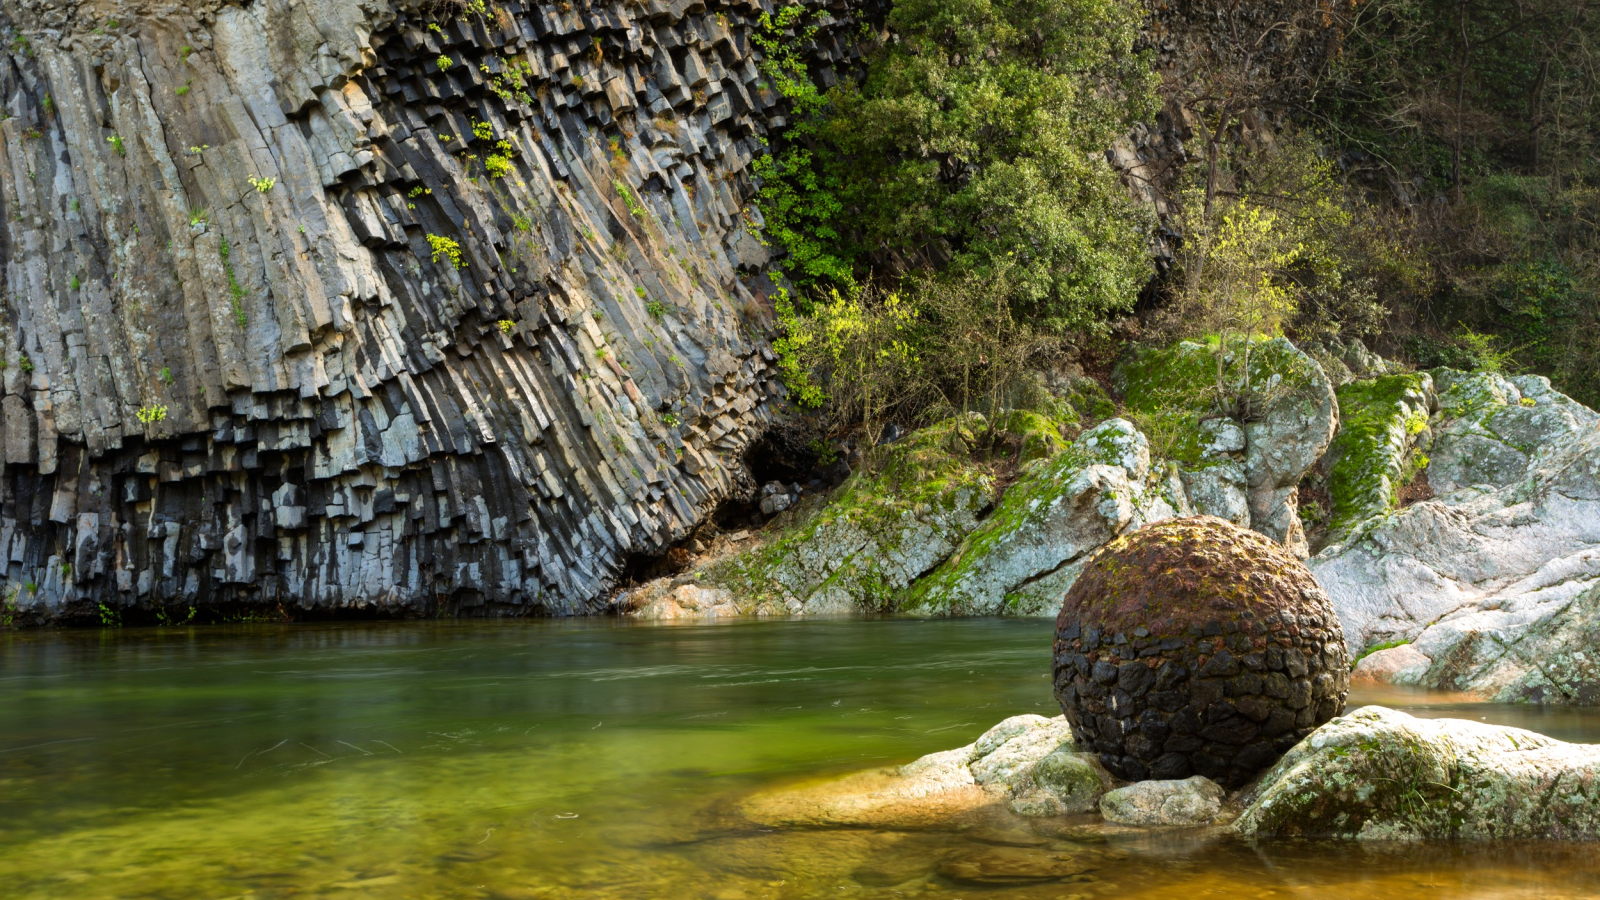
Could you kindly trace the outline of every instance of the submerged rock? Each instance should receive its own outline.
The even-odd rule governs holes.
[[[1022,816],[1046,816],[1093,810],[1100,795],[1113,786],[1112,778],[1087,754],[1077,753],[1065,719],[1023,714],[1004,720],[966,746],[925,756],[896,769],[879,769],[804,786],[757,794],[746,800],[741,810],[746,817],[759,823],[784,826],[921,827],[989,808],[1009,809]]]
[[[1421,719],[1380,707],[1368,707],[1328,723],[1292,749],[1246,796],[1247,806],[1234,825],[1244,835],[1390,839],[1600,839],[1600,747],[1570,744],[1525,730],[1454,719]]]
[[[1308,564],[1334,604],[1351,648],[1372,648],[1357,671],[1395,683],[1476,692],[1498,700],[1600,704],[1600,661],[1593,650],[1600,641],[1600,416],[1551,389],[1546,379],[1434,370],[1431,377],[1441,390],[1427,472],[1436,497],[1366,520],[1344,540],[1325,549]]]
[[[1111,823],[1139,826],[1194,826],[1212,823],[1220,814],[1226,793],[1221,786],[1201,775],[1179,780],[1143,781],[1108,792],[1100,798],[1100,809],[1104,818]]]
[[[1306,568],[1278,544],[1212,516],[1161,522],[1114,541],[1097,554],[1062,602],[1054,651],[1055,693],[1081,748],[1097,750],[1106,769],[1132,780],[1206,775],[1230,787],[1239,787],[1315,727],[1341,712],[1350,679],[1347,652],[1331,605]]]

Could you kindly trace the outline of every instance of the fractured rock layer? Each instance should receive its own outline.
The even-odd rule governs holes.
[[[110,608],[202,603],[566,613],[597,609],[628,554],[660,552],[748,481],[737,458],[768,420],[777,390],[760,335],[766,316],[747,165],[784,107],[758,70],[757,6],[445,4],[420,7],[355,2],[93,6],[0,0],[0,172],[0,300],[4,313],[0,538],[6,597],[35,622]],[[852,57],[853,13],[820,5],[800,46],[829,82]]]

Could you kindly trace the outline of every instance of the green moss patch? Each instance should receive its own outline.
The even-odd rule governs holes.
[[[1359,525],[1398,506],[1398,488],[1422,469],[1408,470],[1407,452],[1413,438],[1426,426],[1426,414],[1417,407],[1425,392],[1425,375],[1409,373],[1347,383],[1337,389],[1341,427],[1328,454],[1335,461],[1328,475],[1328,489],[1332,506],[1330,530],[1336,537],[1345,535]]]

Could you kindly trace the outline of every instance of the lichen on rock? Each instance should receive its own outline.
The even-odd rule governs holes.
[[[1246,836],[1323,837],[1383,840],[1446,839],[1517,839],[1600,840],[1600,748],[1566,743],[1529,731],[1457,719],[1421,719],[1380,707],[1367,707],[1328,723],[1292,749],[1246,794],[1246,807],[1233,826]]]
[[[1042,615],[1052,612],[1090,553],[1120,533],[1188,511],[1181,488],[1152,470],[1146,438],[1124,419],[1111,419],[1085,432],[1053,456],[1028,465],[988,517],[963,539],[952,555],[914,585],[899,606],[904,610],[945,614],[983,614]]]

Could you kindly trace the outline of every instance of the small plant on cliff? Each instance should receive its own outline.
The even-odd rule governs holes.
[[[272,177],[267,177],[251,176],[247,180],[254,189],[260,193],[265,193],[271,190],[275,185],[276,179]]]
[[[231,249],[226,238],[222,238],[219,243],[219,253],[227,280],[231,309],[238,325],[242,330],[248,325],[248,319],[241,300],[246,296],[246,291],[236,278],[235,273],[230,261]]]
[[[150,425],[165,421],[169,409],[165,405],[157,404],[150,404],[140,408],[136,412],[136,418],[141,424]]]
[[[14,628],[19,609],[17,601],[20,593],[20,588],[13,588],[5,597],[3,604],[0,604],[0,627],[7,628]]]
[[[619,179],[613,182],[614,187],[632,216],[642,222],[647,220],[649,214],[647,209],[629,188],[626,184]]]
[[[456,270],[464,267],[465,263],[462,250],[458,242],[447,237],[427,233],[426,238],[431,248],[431,260],[436,263],[440,261],[441,257],[447,258]]]
[[[438,68],[442,71],[447,70],[452,66],[454,61],[448,55],[440,55],[435,61]]]
[[[511,171],[512,165],[510,158],[504,155],[490,154],[484,159],[484,167],[489,176],[495,178],[502,178]]]
[[[175,380],[172,371],[170,367],[163,367],[160,371],[158,376],[161,381],[169,386],[173,384]]]
[[[188,94],[191,89],[191,80],[184,81],[184,84],[175,89],[175,95],[180,97]]]
[[[112,628],[120,626],[120,612],[102,603],[97,604],[98,616],[101,626],[105,628]]]
[[[407,196],[411,198],[416,198],[433,193],[430,189],[418,184],[409,190]]]
[[[19,367],[22,372],[26,373],[30,373],[34,370],[34,366],[30,358],[25,354],[19,355]]]
[[[107,138],[107,142],[111,144],[119,156],[126,156],[126,151],[123,139],[118,135],[114,134]]]
[[[515,322],[510,319],[502,319],[497,322],[497,325],[502,334],[509,335],[515,327]]]
[[[472,122],[472,128],[475,138],[485,141],[492,141],[494,138],[494,131],[492,125],[486,122],[478,121]]]
[[[646,308],[649,314],[655,318],[659,319],[665,316],[667,312],[666,305],[658,300],[651,300],[646,303]]]
[[[71,277],[69,284],[71,290],[79,290],[81,282],[78,276],[75,275]]]

